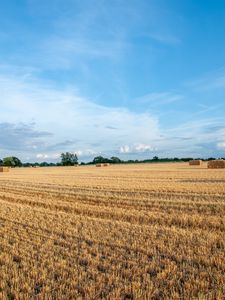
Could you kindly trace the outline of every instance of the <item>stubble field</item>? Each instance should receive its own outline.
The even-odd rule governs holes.
[[[156,299],[224,299],[225,289],[225,260],[224,256],[225,246],[225,170],[208,170],[206,166],[194,167],[182,164],[173,164],[120,165],[98,168],[93,166],[26,169],[13,169],[8,173],[0,173],[0,299]]]

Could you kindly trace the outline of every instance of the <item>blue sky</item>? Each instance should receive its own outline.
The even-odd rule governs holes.
[[[54,161],[59,159],[59,154],[64,151],[77,152],[80,159],[86,161],[99,154],[109,156],[115,155],[124,159],[160,157],[166,156],[225,157],[225,119],[224,115],[225,103],[225,2],[221,0],[128,0],[94,0],[20,0],[14,1],[0,0],[1,7],[0,12],[0,158],[9,155],[16,155],[24,161]]]

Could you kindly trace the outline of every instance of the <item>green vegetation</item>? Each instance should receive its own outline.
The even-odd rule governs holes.
[[[61,164],[64,166],[73,166],[77,164],[78,164],[78,159],[77,155],[69,152],[65,152],[67,153],[62,153],[61,156]]]
[[[13,157],[6,157],[2,160],[0,160],[0,165],[11,167],[20,167],[22,166],[22,162],[17,157],[11,156]]]
[[[195,159],[200,160],[198,159],[205,161],[214,160],[217,158],[210,157],[206,159],[200,158],[194,158],[190,157],[180,158],[175,157],[173,158],[159,158],[158,156],[154,156],[152,159],[136,160],[121,160],[120,158],[113,156],[111,158],[107,158],[102,156],[96,156],[92,161],[88,162],[81,162],[80,165],[92,165],[101,163],[120,164],[131,164],[136,163],[134,164],[143,163],[148,163],[179,162],[187,162]],[[53,163],[45,162],[37,163],[39,162],[29,163],[30,162],[23,163],[16,157],[8,157],[1,159],[0,160],[0,166],[21,167],[21,166],[26,167],[40,167],[69,166],[73,166],[78,164],[78,158],[77,154],[76,154],[68,152],[61,154],[61,161],[59,162]],[[220,158],[224,159],[225,161],[225,158]]]

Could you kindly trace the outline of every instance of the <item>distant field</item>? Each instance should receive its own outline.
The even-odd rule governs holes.
[[[13,169],[8,173],[0,173],[0,299],[156,299],[224,299],[225,291],[225,169],[209,170],[206,165],[189,167],[186,163],[170,164],[121,165],[98,168],[92,166],[76,167]]]

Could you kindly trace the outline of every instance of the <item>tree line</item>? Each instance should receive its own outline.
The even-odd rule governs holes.
[[[78,158],[77,154],[72,153],[68,152],[64,152],[66,153],[61,153],[60,157],[61,161],[54,163],[44,162],[38,163],[40,162],[30,163],[31,162],[22,163],[20,159],[16,157],[12,156],[3,158],[4,159],[0,159],[0,166],[17,167],[33,167],[66,166],[71,166],[78,165]],[[204,161],[213,160],[217,159],[216,158],[210,157],[208,159],[188,157],[182,158],[176,158],[178,157],[170,158],[159,158],[158,156],[154,156],[152,159],[136,160],[122,160],[119,158],[114,156],[110,158],[108,158],[101,156],[96,156],[92,161],[88,162],[81,162],[80,165],[89,165],[102,163],[119,164],[142,163],[147,163],[174,162],[187,162],[194,159],[200,159]],[[221,158],[224,159],[225,161],[225,158]]]

